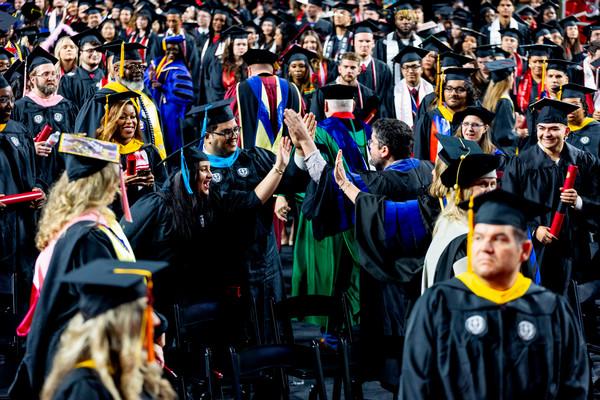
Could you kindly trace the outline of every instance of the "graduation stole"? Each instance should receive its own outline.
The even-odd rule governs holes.
[[[105,234],[109,239],[115,251],[117,258],[121,261],[136,261],[134,253],[129,243],[127,238],[118,222],[114,219],[107,217],[108,225],[98,224],[97,228]]]
[[[352,136],[348,133],[348,129],[341,119],[333,117],[324,120],[318,124],[318,127],[326,131],[329,136],[334,140],[338,147],[343,153],[344,164],[346,165],[347,169],[351,171],[368,170],[368,166],[366,162],[365,157]],[[371,135],[371,131],[367,124],[363,124],[361,120],[349,120],[353,128],[353,133],[357,133],[354,124],[357,121],[361,124],[361,129],[364,133],[366,137],[367,143]]]
[[[172,60],[168,60],[168,56],[164,56],[159,63],[156,69],[156,79],[158,80],[165,67],[171,63],[172,63]]]
[[[591,123],[595,121],[595,119],[588,117],[586,117],[583,121],[581,125],[574,125],[569,123],[568,126],[571,132],[575,132],[580,130],[582,129]]]
[[[473,294],[497,304],[504,304],[522,297],[528,290],[532,283],[531,279],[525,277],[519,272],[516,280],[512,287],[504,291],[497,290],[490,287],[473,272],[467,271],[456,276]]]
[[[128,154],[133,153],[137,151],[144,145],[143,141],[134,138],[128,143],[124,145],[119,145],[119,150],[120,154]]]
[[[12,41],[8,41],[5,47],[6,51],[7,50],[17,57],[17,59],[22,61],[23,59],[23,55],[19,46],[14,44],[13,43]]]
[[[150,138],[152,143],[157,149],[162,160],[166,158],[166,153],[160,121],[156,107],[150,98],[142,91],[134,91],[140,95],[140,99],[130,99],[135,104],[137,109],[140,110],[140,119],[143,120],[147,119],[151,127],[151,133]],[[117,82],[110,82],[103,87],[112,90],[118,93],[122,93],[131,90]]]
[[[287,81],[274,76],[264,77],[266,82],[263,82],[263,77],[256,76],[247,80],[248,83],[258,103],[257,122],[257,127],[255,145],[272,151],[278,147],[283,128],[283,113],[287,103],[289,91],[289,84]],[[275,85],[276,99],[270,99],[264,84],[269,85]],[[272,111],[276,111],[276,131],[274,131],[271,121],[273,121]],[[275,100],[276,109],[272,110],[270,106],[270,100]]]
[[[438,149],[438,142],[436,134],[440,134],[445,136],[449,136],[452,134],[451,129],[451,122],[452,122],[454,113],[442,104],[439,104],[436,110],[440,113],[433,113],[432,118],[431,130],[430,135],[429,158],[432,163],[436,161]]]

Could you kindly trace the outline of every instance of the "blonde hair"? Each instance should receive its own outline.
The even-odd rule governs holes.
[[[482,150],[486,154],[495,154],[496,148],[493,144],[490,138],[490,126],[484,123],[486,130],[482,135],[478,143]],[[456,132],[455,131],[455,136],[460,138],[464,138],[462,131],[462,126],[459,125]]]
[[[142,140],[139,117],[135,104],[130,100],[125,100],[114,103],[109,109],[106,127],[104,124],[105,116],[102,117],[102,126],[97,129],[96,134],[96,139],[113,142],[118,142],[115,137],[119,130],[118,121],[123,114],[126,106],[129,105],[133,106],[136,113],[136,122],[135,139]]]
[[[457,204],[470,198],[471,194],[473,193],[471,188],[461,188],[459,192],[459,199],[457,203],[456,198],[456,193],[454,189],[450,189],[448,193],[448,201],[446,205],[442,210],[436,221],[433,232],[433,235],[435,235],[442,220],[442,219],[459,222],[468,222],[467,217],[467,211],[460,208]]]
[[[78,48],[77,46],[69,36],[65,36],[61,38],[60,38],[56,44],[54,48],[54,56],[59,60],[57,64],[57,69],[60,70],[62,66],[62,60],[60,56],[60,52],[67,42],[71,42],[75,47],[75,54],[74,65],[77,66],[79,65],[79,53]]]
[[[103,215],[114,218],[114,214],[107,206],[113,202],[115,194],[119,188],[119,172],[115,164],[110,163],[101,170],[89,176],[78,179],[74,181],[69,181],[66,170],[50,191],[47,202],[43,209],[36,238],[36,247],[42,251],[70,220],[89,210],[96,209]]]
[[[51,400],[67,375],[76,368],[78,363],[91,359],[102,384],[115,400],[138,400],[143,390],[157,399],[175,399],[175,394],[169,383],[161,377],[161,370],[158,364],[147,364],[142,349],[141,334],[142,314],[146,305],[146,298],[123,304],[86,321],[80,312],[74,316],[61,336],[58,350],[54,358],[51,371],[43,387],[41,396],[42,400]]]
[[[508,78],[504,79],[504,80],[497,82],[490,81],[484,97],[483,99],[482,106],[490,111],[495,112],[498,104],[501,98],[510,91],[512,86]]]
[[[443,172],[447,169],[447,165],[438,157],[435,162],[433,173],[433,177],[432,182],[429,188],[429,192],[432,197],[437,198],[444,198],[448,193],[448,188],[442,184],[441,180],[441,176]]]

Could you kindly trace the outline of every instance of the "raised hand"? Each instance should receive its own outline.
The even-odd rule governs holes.
[[[315,115],[312,113],[308,113],[303,117],[303,121],[306,128],[310,136],[310,138],[314,140],[315,133],[316,131],[317,123]]]
[[[279,169],[285,169],[289,163],[292,145],[290,138],[284,136],[280,143],[275,165]]]
[[[343,163],[343,155],[342,150],[339,150],[335,161],[334,176],[335,180],[339,187],[343,190],[343,186],[347,184],[348,182],[345,171]]]

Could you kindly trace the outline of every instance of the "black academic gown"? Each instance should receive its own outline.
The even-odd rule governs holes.
[[[514,154],[518,143],[518,137],[515,132],[515,126],[516,122],[513,103],[510,99],[501,98],[497,104],[496,112],[496,116],[491,126],[491,138],[494,145],[509,154]]]
[[[269,199],[260,209],[245,212],[228,214],[217,227],[218,232],[214,235],[222,244],[222,251],[216,253],[221,257],[221,265],[226,271],[230,286],[240,286],[243,293],[249,293],[256,299],[259,321],[263,321],[261,329],[267,332],[271,330],[267,322],[268,308],[268,300],[271,296],[277,301],[284,297],[281,266],[281,262],[277,251],[273,226],[273,199]],[[219,166],[211,161],[211,169],[213,176],[211,191],[230,192],[234,190],[248,192],[254,189],[273,167],[276,158],[274,154],[261,148],[255,148],[239,150],[239,154],[231,166]],[[276,191],[279,194],[292,194],[304,191],[309,179],[308,174],[298,169],[292,160],[286,170]]]
[[[30,135],[34,137],[39,133],[46,124],[50,125],[54,132],[69,133],[73,133],[77,111],[76,105],[67,99],[62,99],[56,106],[46,107],[40,106],[29,97],[25,96],[15,102],[15,106],[13,112],[13,119],[24,124]],[[51,153],[48,157],[36,157],[40,178],[50,186],[59,178],[64,169],[64,161],[62,156],[58,152],[58,146],[55,145]]]
[[[14,398],[30,398],[22,394],[27,387],[31,388],[35,399],[41,390],[45,379],[51,368],[54,356],[58,348],[60,337],[70,320],[78,311],[79,294],[75,286],[60,282],[61,278],[67,273],[99,258],[109,258],[116,259],[116,253],[110,239],[89,221],[82,221],[70,226],[56,243],[32,321],[30,331],[27,337],[25,354],[14,383],[14,393],[21,394]]]
[[[358,82],[375,92],[381,101],[380,114],[388,117],[393,115],[394,110],[393,83],[392,73],[387,65],[378,59],[372,58],[365,70],[360,73],[358,77]]]
[[[355,108],[353,113],[357,118],[362,119],[367,116],[363,114],[367,111],[362,108],[364,107],[368,107],[370,102],[375,101],[379,102],[380,100],[372,90],[362,84],[358,83],[360,94],[357,94],[354,99],[355,103]],[[313,94],[310,111],[315,115],[317,121],[319,122],[326,119],[324,109],[325,101],[323,93],[321,89],[317,89]],[[387,116],[387,111],[383,105],[379,109],[371,123],[373,123],[376,119]],[[335,82],[331,83],[335,85]]]
[[[328,36],[328,35],[332,34],[333,30],[333,24],[326,20],[320,18],[315,22],[308,22],[305,15],[300,22],[299,26],[303,26],[308,24],[312,30],[316,31],[319,35],[319,36],[323,38]]]
[[[600,158],[600,122],[595,121],[576,131],[571,131],[567,137],[566,142],[581,150],[588,152]]]
[[[410,400],[429,399],[587,399],[590,378],[585,344],[574,315],[566,300],[538,286],[532,284],[524,295],[503,305],[498,305],[476,295],[459,280],[455,278],[429,288],[417,301],[409,319],[400,384],[400,399]]]
[[[301,97],[298,88],[292,83],[288,81],[270,74],[262,74],[249,78],[238,84],[237,89],[237,109],[242,130],[242,141],[244,148],[250,148],[255,146],[257,137],[259,105],[262,104],[254,93],[249,83],[250,79],[254,80],[259,79],[264,80],[272,77],[288,83],[288,89],[287,100],[285,108],[290,108],[299,113],[301,110]],[[270,98],[270,107],[273,118],[270,119],[272,130],[275,135],[277,131],[278,121],[277,114],[282,119],[278,122],[283,125],[282,135],[287,136],[287,127],[283,122],[283,115],[279,113],[276,102],[276,98]]]
[[[88,368],[75,368],[65,376],[60,384],[57,388],[52,400],[78,400],[82,399],[93,400],[112,400],[113,398],[111,394],[103,384],[98,374],[94,369]]]
[[[399,376],[406,319],[413,303],[420,294],[420,274],[423,258],[431,236],[423,237],[419,243],[402,240],[400,233],[392,228],[386,206],[387,200],[400,202],[414,200],[424,194],[431,182],[432,163],[409,159],[398,161],[383,171],[367,171],[347,175],[362,191],[356,199],[356,207],[343,195],[334,180],[331,166],[325,166],[318,184],[312,182],[307,189],[303,210],[313,224],[313,228],[328,236],[340,232],[343,220],[355,219],[355,238],[358,246],[361,269],[360,282],[361,316],[360,332],[363,376],[367,379],[378,379],[386,388],[397,388]],[[411,210],[411,214],[418,219],[423,215],[423,220],[401,221],[410,226],[419,224],[428,219],[425,214]],[[434,214],[426,224],[432,227],[435,220]]]
[[[8,206],[0,211],[0,293],[11,295],[16,302],[17,308],[11,311],[22,317],[26,310],[33,274],[33,267],[37,253],[34,243],[34,239],[36,231],[37,213],[29,207],[29,203],[23,203]],[[4,130],[0,132],[0,184],[0,193],[5,195],[16,194],[31,191],[35,186],[47,191],[46,185],[40,180],[36,178],[35,157],[35,151],[33,141],[23,125],[10,119]],[[16,277],[16,288],[10,290],[12,282]]]
[[[551,226],[552,218],[559,205],[560,192],[559,188],[563,185],[569,163],[577,165],[579,170],[575,184],[575,188],[585,204],[598,198],[599,192],[600,160],[589,153],[580,150],[565,143],[558,164],[551,160],[537,144],[509,160],[505,168],[501,183],[503,189],[519,194],[528,199],[546,206],[552,211],[535,218],[530,227],[531,236],[538,226]],[[597,268],[593,268],[590,264],[591,257],[589,248],[590,232],[597,232],[598,216],[593,213],[585,213],[585,207],[581,211],[568,207],[564,223],[557,240],[548,245],[544,246],[533,238],[543,286],[560,294],[564,294],[572,278],[579,283],[599,279]]]
[[[90,73],[81,67],[77,67],[75,70],[66,74],[61,78],[58,93],[75,104],[79,110],[87,100],[94,95],[97,90],[99,90],[101,81],[105,75],[103,70],[100,67]]]

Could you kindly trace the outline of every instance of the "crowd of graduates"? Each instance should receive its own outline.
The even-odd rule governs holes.
[[[589,1],[449,1],[441,2],[353,0],[333,2],[318,0],[262,1],[64,0],[0,3],[0,346],[2,385],[10,386],[10,399],[76,399],[201,398],[212,394],[211,376],[220,376],[222,393],[234,393],[226,353],[229,345],[241,349],[282,341],[274,309],[287,298],[333,299],[343,305],[351,337],[353,386],[375,380],[394,398],[526,398],[579,399],[600,397],[600,97],[600,11]],[[319,327],[322,351],[346,349],[346,340],[325,312],[302,320]],[[292,247],[291,293],[285,291],[281,252],[286,245]],[[275,396],[257,380],[244,389],[261,399]],[[199,368],[207,342],[214,355],[214,366]],[[212,306],[217,307],[218,327],[204,324]]]

